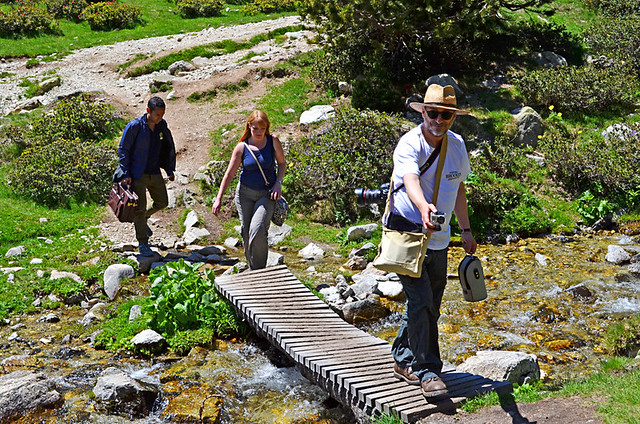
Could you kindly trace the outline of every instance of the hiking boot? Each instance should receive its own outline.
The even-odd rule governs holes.
[[[448,394],[448,389],[444,383],[439,377],[435,376],[436,377],[429,378],[421,382],[421,388],[423,395],[427,398],[434,398]]]
[[[142,256],[146,257],[150,257],[154,255],[154,253],[151,249],[148,244],[140,244],[138,248],[139,254]]]
[[[393,372],[395,377],[399,379],[404,381],[409,384],[419,386],[420,384],[420,380],[413,372],[410,366],[405,368],[401,367],[398,363],[395,363]]]
[[[153,234],[153,232],[148,225],[147,223],[146,225],[146,233],[147,237],[151,237]]]

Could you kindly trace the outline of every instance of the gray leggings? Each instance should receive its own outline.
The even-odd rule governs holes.
[[[245,186],[238,184],[236,191],[235,202],[241,222],[241,231],[245,255],[249,265],[250,269],[260,269],[266,267],[268,252],[268,231],[274,208],[275,202],[269,198],[269,190],[254,190]]]

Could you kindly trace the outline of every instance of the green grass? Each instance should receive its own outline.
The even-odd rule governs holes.
[[[43,35],[35,37],[25,37],[16,39],[6,38],[0,38],[0,57],[32,57],[51,54],[64,55],[76,49],[100,45],[111,44],[122,41],[198,31],[210,27],[215,27],[243,24],[293,15],[294,13],[259,14],[252,16],[248,16],[240,12],[240,6],[234,5],[226,5],[231,9],[227,12],[224,8],[221,16],[206,18],[185,19],[175,13],[177,9],[174,4],[165,0],[142,0],[134,2],[136,6],[141,8],[144,23],[132,29],[126,29],[115,31],[92,31],[86,22],[77,23],[64,20],[59,21],[62,35]]]
[[[461,409],[471,413],[476,412],[483,408],[508,403],[526,403],[535,402],[548,397],[565,397],[578,396],[602,399],[602,404],[598,409],[598,413],[605,423],[635,423],[640,422],[640,371],[640,362],[636,359],[632,359],[624,357],[616,357],[602,363],[600,371],[583,380],[567,382],[557,389],[550,389],[545,387],[540,383],[529,385],[515,386],[513,394],[499,396],[495,393],[491,392],[469,399],[462,405]]]

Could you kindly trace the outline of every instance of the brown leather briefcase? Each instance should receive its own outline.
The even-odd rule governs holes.
[[[136,209],[137,209],[139,200],[137,194],[131,190],[130,186],[119,182],[114,184],[110,194],[108,204],[120,222],[133,222]]]

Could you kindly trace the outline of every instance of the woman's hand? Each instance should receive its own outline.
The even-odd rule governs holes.
[[[216,197],[213,203],[212,208],[212,213],[215,215],[217,215],[221,209],[221,199],[218,197]]]
[[[271,190],[270,197],[273,200],[278,200],[281,196],[282,189],[281,184],[282,183],[278,180],[275,184]]]

